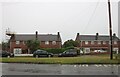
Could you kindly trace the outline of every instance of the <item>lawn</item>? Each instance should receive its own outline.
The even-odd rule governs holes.
[[[109,55],[83,55],[85,56],[71,57],[59,57],[45,58],[41,58],[27,57],[20,57],[8,58],[4,58],[0,59],[0,62],[7,63],[30,63],[45,64],[120,64],[120,59],[115,59],[115,58],[112,60],[110,60]]]

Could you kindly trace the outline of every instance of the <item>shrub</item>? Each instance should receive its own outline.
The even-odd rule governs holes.
[[[23,50],[22,49],[22,54],[24,54],[28,53],[27,49]]]
[[[64,52],[64,51],[68,49],[65,48],[44,48],[46,49],[42,49],[40,50],[44,50],[50,53],[57,54]]]

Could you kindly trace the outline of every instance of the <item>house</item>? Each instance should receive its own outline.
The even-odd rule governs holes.
[[[40,41],[40,48],[61,48],[62,44],[61,37],[59,32],[56,34],[38,34],[38,32],[37,30],[35,34],[15,34],[5,33],[10,36],[11,36],[9,42],[10,46],[9,44],[9,48],[10,52],[15,53],[24,53],[21,51],[24,51],[28,49],[25,43],[25,42],[29,40],[33,40],[36,39]]]
[[[79,46],[77,47],[81,48],[85,48],[84,49],[89,51],[92,50],[102,50],[100,49],[105,50],[109,50],[110,48],[110,39],[109,35],[99,35],[99,33],[96,33],[96,35],[80,35],[78,32],[75,40],[79,42]],[[113,51],[118,51],[119,49],[119,45],[118,47],[119,42],[119,38],[115,35],[117,34],[113,34],[112,38],[113,40],[112,44],[113,42],[112,46],[113,44]]]

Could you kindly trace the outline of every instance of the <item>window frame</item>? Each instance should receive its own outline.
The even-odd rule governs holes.
[[[94,45],[95,42],[93,41],[91,41],[91,45]]]
[[[97,41],[97,44],[100,45],[101,45],[101,41]]]
[[[45,41],[45,45],[49,45],[49,41]]]
[[[58,43],[56,41],[52,41],[52,45],[56,45]]]
[[[17,40],[15,43],[17,44],[15,45],[19,45],[20,43],[21,42]]]
[[[85,45],[88,45],[90,43],[87,41],[85,41]]]
[[[105,41],[103,41],[104,46],[106,44],[108,43]]]
[[[118,45],[117,41],[114,41],[115,46],[117,43]]]

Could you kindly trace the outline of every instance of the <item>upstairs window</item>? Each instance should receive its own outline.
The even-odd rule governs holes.
[[[45,41],[45,44],[48,45],[49,45],[49,41]]]
[[[117,44],[117,41],[114,41],[114,44]]]
[[[20,41],[16,41],[16,44],[20,44]]]
[[[88,43],[88,41],[85,41],[86,46]]]
[[[23,45],[25,45],[25,41],[23,41]]]
[[[98,41],[98,44],[101,44],[101,41]]]
[[[103,41],[103,44],[106,44],[106,41]]]
[[[92,46],[94,43],[94,41],[91,41]]]
[[[56,41],[52,41],[52,44],[55,45],[56,45]]]

